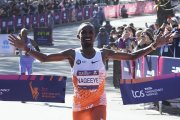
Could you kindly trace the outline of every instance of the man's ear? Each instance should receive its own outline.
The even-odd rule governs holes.
[[[80,39],[80,37],[81,36],[77,35],[77,38]]]

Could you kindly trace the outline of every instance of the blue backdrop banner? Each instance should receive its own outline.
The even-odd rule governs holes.
[[[65,101],[65,97],[66,81],[66,77],[60,76],[53,76],[35,75],[0,75],[0,100],[7,101],[22,101],[41,102],[55,102],[64,103]]]
[[[150,77],[133,79],[120,81],[120,90],[122,95],[123,103],[124,105],[129,104],[134,104],[150,102],[154,102],[158,101],[171,99],[178,98],[180,97],[180,92],[179,94],[180,89],[179,84],[180,86],[180,73],[176,73],[172,74],[168,74],[161,76]]]

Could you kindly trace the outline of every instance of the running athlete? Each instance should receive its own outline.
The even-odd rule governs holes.
[[[55,54],[46,55],[42,53],[33,50],[27,47],[24,42],[18,40],[18,38],[13,35],[9,35],[9,39],[10,43],[16,47],[20,48],[25,51],[30,55],[34,57],[43,62],[57,61],[68,60],[70,65],[72,69],[72,79],[74,87],[73,108],[73,120],[106,120],[106,95],[104,89],[105,84],[106,72],[104,64],[106,60],[110,59],[117,60],[133,60],[137,58],[147,54],[151,52],[162,45],[168,43],[171,34],[166,35],[157,37],[154,43],[151,44],[145,48],[132,53],[125,53],[117,52],[109,49],[101,48],[103,49],[93,48],[93,44],[95,40],[95,31],[94,26],[90,23],[82,23],[79,27],[78,31],[77,38],[80,39],[81,44],[81,48],[72,49],[68,49]]]

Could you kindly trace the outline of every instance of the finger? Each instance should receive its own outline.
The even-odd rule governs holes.
[[[15,35],[11,34],[10,33],[11,38],[16,39],[14,40],[19,40]]]
[[[160,31],[158,35],[156,37],[158,40],[162,35],[163,31]]]
[[[165,39],[170,39],[172,35],[172,33],[165,35]]]
[[[15,44],[13,43],[9,43],[10,45],[15,46]]]
[[[167,42],[168,43],[172,42],[173,38],[172,33],[168,34],[165,36],[166,43]]]
[[[169,32],[168,32],[163,36],[168,37],[173,33]]]
[[[8,37],[12,40],[14,41],[15,39],[12,35],[11,33]]]
[[[15,41],[11,39],[7,39],[9,40],[8,41],[13,42]]]

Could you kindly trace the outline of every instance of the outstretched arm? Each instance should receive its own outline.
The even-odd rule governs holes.
[[[158,35],[155,41],[155,42],[144,48],[136,51],[132,53],[126,53],[118,52],[111,50],[105,50],[105,48],[103,53],[105,58],[106,59],[121,60],[134,60],[140,57],[148,54],[157,48],[165,44],[169,43],[169,42],[173,37],[171,33],[169,33],[167,34],[162,36]]]
[[[43,62],[59,61],[66,60],[64,59],[73,60],[73,53],[75,51],[71,49],[65,50],[61,52],[60,53],[47,55],[36,51],[34,51],[27,47],[25,43],[17,38],[17,37],[11,34],[10,36],[9,34],[9,39],[8,39],[10,42],[10,44],[25,51],[30,55],[34,57],[40,61]]]

